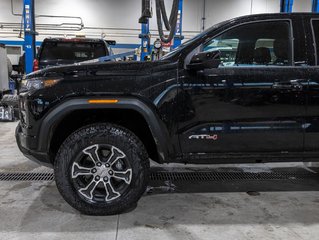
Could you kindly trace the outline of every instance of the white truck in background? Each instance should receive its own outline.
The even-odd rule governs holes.
[[[0,44],[0,101],[0,121],[12,121],[15,119],[14,114],[14,108],[13,106],[8,104],[8,102],[13,100],[14,96],[10,95],[5,95],[10,92],[9,81],[9,74],[11,74],[12,70],[12,66],[10,61],[7,56],[7,52],[5,46],[6,45]]]
[[[1,44],[0,45],[0,89],[1,93],[5,92],[5,91],[9,90],[9,78],[8,63],[6,50],[5,45]]]

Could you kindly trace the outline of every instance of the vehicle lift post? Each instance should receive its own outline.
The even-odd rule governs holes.
[[[149,19],[147,19],[147,23],[142,23],[142,33],[140,34],[141,42],[141,55],[140,59],[141,61],[145,61],[145,57],[151,55],[151,45],[150,40],[151,42],[150,36],[150,32]]]
[[[175,35],[174,40],[173,48],[175,48],[181,45],[182,41],[184,38],[183,34],[182,36],[182,31],[183,13],[183,1],[185,0],[179,0],[179,4],[178,15],[176,31]]]
[[[25,71],[27,74],[32,72],[33,70],[33,62],[35,57],[36,51],[36,42],[35,35],[36,37],[35,26],[35,15],[34,0],[24,0],[23,5],[24,3],[23,9],[24,9],[23,13],[24,23],[24,39],[25,61]]]
[[[280,12],[283,13],[291,13],[293,9],[294,0],[281,0],[280,5]]]
[[[312,12],[318,13],[319,11],[319,0],[313,0],[312,5]]]

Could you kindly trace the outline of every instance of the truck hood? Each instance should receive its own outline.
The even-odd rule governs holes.
[[[51,67],[67,65],[71,65],[77,63],[78,63],[78,61],[72,60],[66,60],[58,59],[56,60],[48,60],[40,61],[39,65],[41,70],[42,69],[43,69]]]
[[[165,61],[143,62],[135,62],[116,62],[94,63],[84,63],[86,64],[80,63],[76,64],[59,66],[51,67],[44,69],[31,73],[26,76],[26,80],[43,77],[52,77],[56,76],[59,77],[66,78],[72,75],[88,75],[93,76],[97,73],[101,74],[102,73],[109,75],[115,75],[117,76],[130,74],[131,76],[134,75],[146,74],[151,71],[152,68],[158,66],[166,64],[171,61]]]
[[[30,92],[33,96],[45,97],[46,99],[50,98],[49,102],[56,101],[58,102],[69,97],[82,96],[103,96],[101,95],[142,96],[148,98],[152,101],[156,98],[169,86],[176,83],[177,69],[177,62],[164,60],[166,61],[142,62],[110,62],[94,64],[81,64],[56,67],[41,70],[28,75],[25,80],[40,79],[59,79],[60,81],[49,89],[43,88]]]

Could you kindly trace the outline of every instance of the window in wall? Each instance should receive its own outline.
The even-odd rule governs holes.
[[[290,27],[289,22],[283,21],[279,21],[275,22],[261,22],[248,24],[239,26],[227,31],[211,40],[209,43],[204,46],[203,51],[221,51],[221,66],[227,67],[228,66],[252,66],[250,65],[259,66],[261,65],[266,66],[287,66],[292,64],[291,57],[291,46]]]

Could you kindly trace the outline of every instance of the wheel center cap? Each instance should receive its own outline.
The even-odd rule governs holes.
[[[109,177],[109,170],[111,170],[103,165],[100,167],[96,167],[97,171],[95,175],[102,177],[100,178]]]

